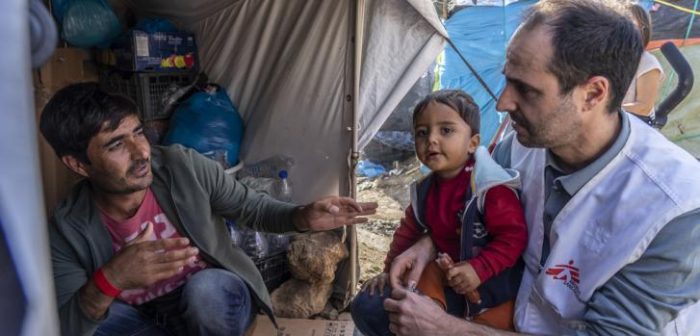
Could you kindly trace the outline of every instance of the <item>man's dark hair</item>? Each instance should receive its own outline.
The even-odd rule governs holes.
[[[137,107],[133,101],[126,97],[108,93],[100,89],[98,83],[82,83],[70,85],[58,91],[50,100],[44,108],[41,115],[39,128],[42,134],[52,147],[59,158],[70,154],[84,163],[90,163],[86,152],[90,139],[100,132],[105,122],[107,130],[115,130],[124,118],[137,113]]]
[[[457,112],[461,117],[471,128],[472,135],[479,134],[480,130],[480,113],[478,105],[474,101],[472,97],[462,90],[438,90],[428,95],[415,106],[413,113],[413,124],[415,125],[417,119],[429,103],[434,102],[443,104],[448,106]]]
[[[600,0],[543,0],[534,5],[526,15],[521,30],[532,30],[540,26],[546,27],[551,34],[553,51],[553,55],[548,68],[557,78],[561,87],[561,94],[568,94],[573,88],[594,76],[603,76],[609,80],[611,97],[607,108],[609,112],[617,111],[636,71],[643,49],[640,33],[625,11],[625,7],[611,2],[605,3]]]

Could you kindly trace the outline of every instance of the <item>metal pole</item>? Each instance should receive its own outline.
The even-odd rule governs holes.
[[[356,4],[354,50],[353,106],[352,113],[353,117],[352,134],[352,150],[350,160],[350,195],[353,199],[357,199],[357,188],[356,184],[355,171],[359,158],[358,140],[359,136],[359,120],[361,111],[359,111],[360,84],[363,48],[364,32],[365,0],[357,0]],[[351,268],[350,270],[351,284],[350,294],[355,296],[358,278],[357,269],[358,259],[358,247],[356,230],[354,226],[348,227],[348,233],[350,237],[350,260]]]

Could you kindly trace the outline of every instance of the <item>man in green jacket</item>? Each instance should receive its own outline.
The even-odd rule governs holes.
[[[84,178],[54,213],[49,226],[54,278],[62,335],[130,335],[134,334],[219,335],[242,335],[250,325],[259,308],[271,317],[270,299],[262,278],[251,259],[241,250],[232,246],[224,221],[228,217],[255,230],[281,233],[325,230],[365,222],[364,215],[375,213],[376,203],[357,203],[346,197],[328,197],[302,207],[277,201],[250,189],[225,173],[217,163],[181,146],[162,147],[149,145],[143,127],[136,114],[137,108],[130,99],[101,91],[95,82],[68,86],[58,92],[45,107],[40,122],[41,132],[67,167]]]

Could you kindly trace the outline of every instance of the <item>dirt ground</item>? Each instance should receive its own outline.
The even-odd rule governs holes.
[[[358,201],[376,201],[379,206],[377,213],[370,217],[370,221],[357,229],[358,234],[360,266],[361,273],[359,283],[360,287],[368,279],[383,271],[384,260],[395,229],[397,228],[406,208],[410,201],[409,192],[409,187],[411,183],[422,177],[419,168],[419,161],[413,157],[402,162],[397,166],[400,168],[373,179],[358,176]]]

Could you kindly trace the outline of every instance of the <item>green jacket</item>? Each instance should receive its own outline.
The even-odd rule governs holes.
[[[239,248],[233,247],[223,217],[233,219],[240,223],[256,230],[282,233],[296,230],[291,220],[295,206],[277,201],[263,194],[255,192],[228,175],[214,162],[192,151],[179,146],[164,147],[154,146],[151,154],[154,179],[151,188],[161,208],[172,224],[198,248],[204,260],[214,267],[220,267],[231,271],[241,277],[248,285],[262,310],[272,317],[270,298],[261,276],[251,259]],[[79,305],[78,292],[96,270],[108,261],[113,255],[110,235],[100,218],[98,210],[92,200],[89,181],[82,181],[73,190],[70,196],[59,205],[50,221],[49,228],[53,272],[62,335],[92,335],[101,321],[91,320]]]

